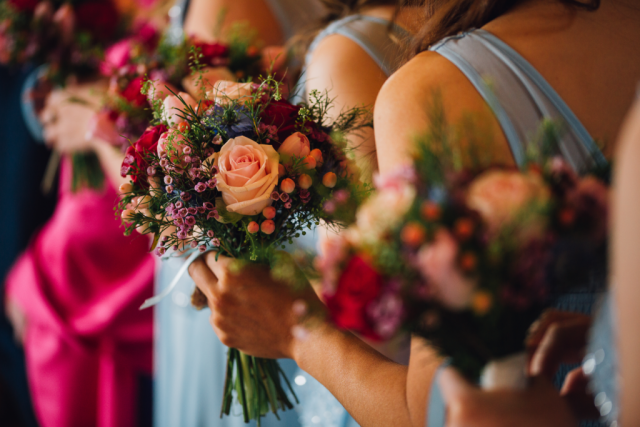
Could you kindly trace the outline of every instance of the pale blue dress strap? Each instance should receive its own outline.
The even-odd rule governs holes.
[[[493,111],[505,135],[518,165],[522,165],[525,159],[526,147],[543,119],[561,120],[564,126],[563,138],[560,147],[561,153],[577,172],[582,172],[597,166],[604,166],[608,162],[584,126],[557,93],[534,67],[512,48],[485,30],[478,29],[447,38],[430,48],[449,60],[460,69],[483,97]]]

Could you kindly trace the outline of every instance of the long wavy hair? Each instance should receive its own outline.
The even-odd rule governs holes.
[[[419,53],[426,50],[433,44],[446,37],[475,28],[479,28],[509,11],[515,6],[523,2],[521,0],[428,0],[425,6],[426,24],[415,36],[415,52]],[[568,6],[579,8],[590,11],[596,11],[600,5],[600,0],[557,0]]]

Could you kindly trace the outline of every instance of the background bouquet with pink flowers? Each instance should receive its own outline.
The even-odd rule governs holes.
[[[217,82],[206,98],[198,101],[185,93],[168,95],[156,112],[158,119],[127,152],[122,167],[122,175],[132,179],[120,189],[125,193],[118,207],[128,234],[134,231],[155,236],[153,246],[159,256],[181,251],[193,250],[193,256],[210,250],[246,262],[274,265],[281,258],[278,251],[327,217],[322,205],[337,191],[353,187],[352,181],[357,179],[356,172],[340,146],[340,136],[371,124],[368,110],[358,109],[346,111],[335,121],[327,120],[327,111],[332,106],[327,96],[314,92],[310,104],[294,105],[280,98],[280,83],[269,77],[261,83]],[[288,383],[276,361],[250,357],[230,348],[222,412],[229,415],[234,389],[243,408],[244,420],[259,419],[268,412],[293,408],[281,379]],[[202,305],[204,297],[198,290],[194,297],[195,305]]]
[[[323,255],[316,260],[316,267],[322,275],[324,294],[330,317],[336,325],[374,339],[387,339],[401,327],[424,337],[470,379],[481,381],[485,387],[524,385],[525,341],[530,326],[552,302],[552,294],[583,285],[590,270],[606,271],[608,188],[600,173],[579,177],[557,153],[557,143],[562,128],[555,123],[543,123],[537,139],[530,146],[528,167],[522,170],[496,164],[491,159],[492,147],[477,142],[478,129],[468,122],[459,129],[446,124],[440,107],[432,115],[430,132],[415,147],[413,165],[376,181],[376,191],[358,210],[355,223],[339,236],[327,242]],[[514,366],[515,376],[496,372],[496,366]],[[465,143],[475,137],[473,146],[485,147],[473,153]]]
[[[9,64],[23,64],[28,62],[47,63],[49,67],[47,77],[53,84],[63,85],[67,77],[72,74],[83,76],[96,71],[102,57],[105,47],[123,34],[127,26],[127,21],[118,10],[115,4],[110,0],[79,0],[71,2],[55,0],[1,0],[0,5],[0,63]]]

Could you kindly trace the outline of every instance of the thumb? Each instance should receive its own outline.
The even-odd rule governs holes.
[[[454,402],[462,398],[467,396],[475,391],[476,387],[463,377],[455,368],[447,367],[441,373],[438,379],[438,381],[443,398],[447,404]]]

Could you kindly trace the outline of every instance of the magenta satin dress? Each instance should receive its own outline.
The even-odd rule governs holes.
[[[82,190],[74,194],[70,190],[70,165],[65,161],[62,165],[59,200],[54,215],[35,237],[25,253],[18,260],[7,277],[7,295],[25,311],[28,321],[25,340],[25,349],[27,372],[37,418],[43,427],[134,427],[136,423],[137,378],[142,374],[152,374],[152,343],[153,327],[151,310],[138,311],[138,306],[153,293],[154,258],[148,253],[149,239],[145,236],[135,235],[126,238],[113,210],[118,195],[108,183],[103,191]]]

